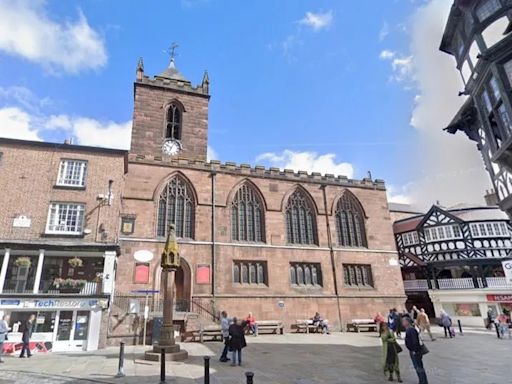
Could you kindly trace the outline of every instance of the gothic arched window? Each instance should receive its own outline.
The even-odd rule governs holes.
[[[289,197],[286,209],[286,219],[287,241],[292,244],[317,244],[316,224],[315,211],[309,199],[303,191],[298,189]]]
[[[364,212],[357,198],[349,192],[345,192],[341,198],[338,201],[335,214],[338,239],[339,244],[343,246],[366,247],[367,243],[364,221]]]
[[[181,140],[182,116],[182,111],[180,107],[175,103],[171,103],[168,108],[167,112],[166,121],[166,138],[170,139]]]
[[[236,241],[264,242],[264,219],[263,204],[258,194],[250,184],[244,183],[238,190],[232,202],[231,211],[232,239]]]
[[[194,227],[195,205],[194,197],[190,186],[181,176],[177,175],[169,181],[160,195],[158,211],[157,228],[157,236],[166,236],[170,224],[175,224],[177,237],[186,238],[194,238]]]

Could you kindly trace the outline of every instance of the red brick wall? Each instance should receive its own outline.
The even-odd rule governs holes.
[[[50,202],[67,202],[86,203],[86,221],[84,228],[90,229],[91,233],[86,235],[79,241],[90,242],[117,242],[119,215],[121,204],[121,193],[124,183],[124,157],[122,153],[111,153],[82,150],[71,147],[31,146],[30,144],[0,143],[0,152],[3,152],[0,164],[0,203],[0,238],[4,240],[34,240],[43,238],[46,227]],[[84,190],[55,188],[61,159],[87,160],[86,186]],[[113,189],[114,198],[112,206],[103,206],[98,210],[97,195],[108,193],[108,184],[110,179],[114,180]],[[13,219],[20,215],[28,216],[31,220],[30,228],[13,228]],[[103,224],[107,236],[102,238],[98,231],[99,224]]]
[[[323,197],[319,182],[315,182],[308,178],[297,181],[295,177],[275,176],[256,177],[250,172],[218,170],[216,177],[216,241],[215,292],[217,309],[225,309],[234,315],[244,315],[251,310],[260,319],[283,319],[290,325],[297,319],[311,317],[315,311],[321,312],[335,327],[339,326],[338,314],[327,234]],[[156,202],[162,188],[172,175],[179,172],[189,180],[195,191],[197,202],[194,241],[180,241],[181,255],[192,270],[192,296],[211,296],[211,285],[194,285],[196,266],[203,264],[211,264],[212,253],[211,240],[211,172],[185,163],[181,166],[153,165],[132,161],[129,166],[123,202],[123,213],[136,215],[135,233],[122,239],[122,254],[118,268],[116,290],[127,292],[136,289],[159,289],[159,282],[155,281],[164,241],[156,238]],[[340,307],[343,323],[348,319],[373,316],[379,311],[386,313],[392,306],[402,307],[405,298],[399,266],[390,259],[397,260],[385,189],[370,184],[349,186],[337,185],[333,182],[327,182],[326,192],[329,220],[333,243],[337,243],[334,215],[335,202],[347,187],[360,201],[365,211],[368,248],[354,249],[335,247],[334,254],[339,292]],[[266,243],[252,246],[231,243],[229,202],[241,181],[248,178],[260,190],[265,202],[265,232]],[[310,247],[290,246],[286,244],[284,209],[287,197],[299,184],[310,194],[317,208],[317,221],[319,245]],[[268,273],[268,287],[243,287],[232,282],[232,260],[266,260]],[[289,282],[289,263],[294,261],[315,262],[321,264],[323,287],[317,289],[293,288]],[[358,289],[343,287],[343,263],[371,264],[375,289]],[[147,286],[133,285],[134,264],[133,253],[143,249],[150,250],[156,256],[151,263],[152,281]],[[276,306],[279,300],[285,301],[285,311]]]

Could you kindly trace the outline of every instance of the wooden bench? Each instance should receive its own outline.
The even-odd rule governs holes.
[[[298,319],[300,320],[296,320],[295,325],[297,332],[301,332],[304,331],[305,333],[316,332],[320,332],[322,331],[318,324],[314,324],[313,320],[309,319]],[[323,321],[327,324],[329,324],[328,320],[324,319]]]
[[[205,340],[205,337],[211,338],[211,340],[215,341],[218,339],[219,341],[223,341],[222,331],[220,325],[208,325],[203,327],[199,330],[195,330],[191,332],[193,340],[196,340],[196,337],[199,337],[199,340],[202,344]]]
[[[264,320],[260,321],[256,321],[257,328],[259,333],[264,332],[262,333],[266,333],[268,332],[274,334],[284,334],[284,329],[283,324],[281,321],[273,320]]]
[[[361,330],[372,331],[377,331],[377,325],[373,319],[352,319],[350,323],[347,324],[347,331],[354,331],[359,333]]]

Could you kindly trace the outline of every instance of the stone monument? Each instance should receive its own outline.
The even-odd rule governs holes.
[[[188,351],[180,350],[180,346],[175,342],[173,320],[175,280],[175,274],[176,270],[180,265],[179,251],[174,224],[171,224],[169,228],[166,243],[161,258],[162,278],[161,286],[163,290],[163,322],[160,334],[160,339],[158,343],[153,345],[153,349],[145,353],[145,360],[159,361],[162,349],[165,353],[166,360],[170,360],[177,361],[186,359],[188,356]]]

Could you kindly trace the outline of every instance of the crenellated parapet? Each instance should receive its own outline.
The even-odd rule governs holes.
[[[192,169],[213,172],[241,175],[246,175],[252,177],[260,177],[298,182],[309,182],[321,184],[384,190],[386,189],[384,180],[378,179],[364,178],[360,180],[354,179],[350,179],[346,176],[330,174],[322,174],[318,172],[296,171],[289,169],[282,169],[274,167],[267,168],[262,165],[252,166],[246,163],[238,164],[234,162],[222,162],[217,160],[205,161],[182,158],[175,158],[156,156],[129,154],[129,163],[135,163],[184,169]]]

